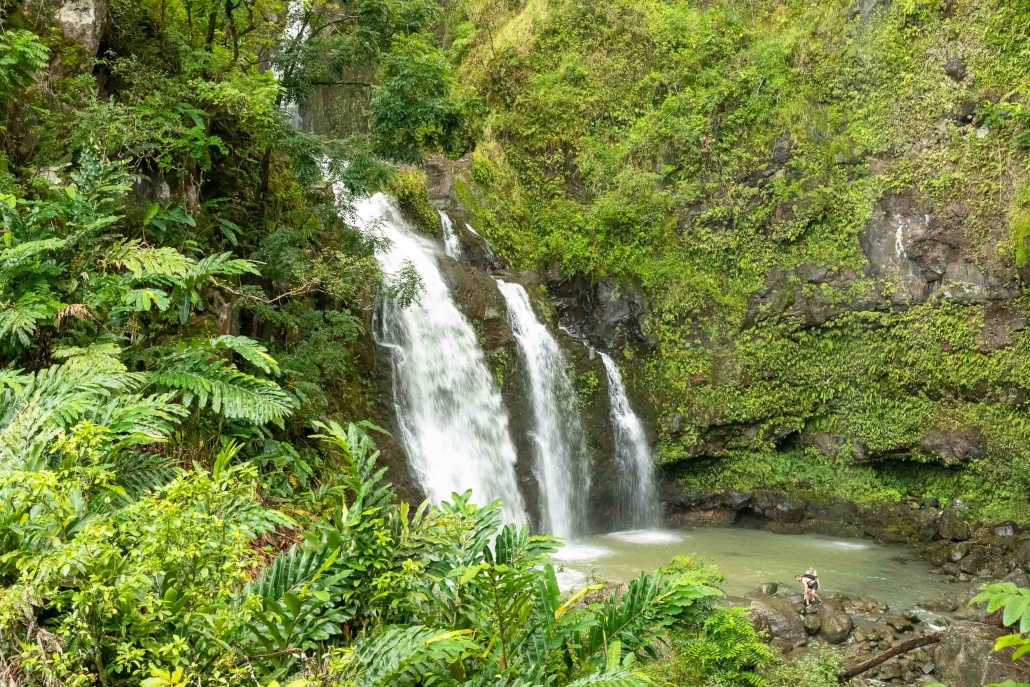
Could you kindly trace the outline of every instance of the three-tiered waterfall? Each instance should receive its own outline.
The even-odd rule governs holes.
[[[509,429],[508,416],[485,361],[473,327],[457,307],[438,267],[439,248],[431,241],[415,232],[388,197],[379,194],[356,202],[355,217],[359,225],[388,239],[391,245],[377,254],[388,286],[396,286],[408,265],[415,269],[423,285],[416,301],[402,306],[390,297],[384,299],[377,336],[379,344],[389,350],[394,372],[395,407],[400,438],[412,468],[429,497],[436,502],[449,499],[452,493],[472,489],[474,502],[482,504],[502,498],[504,518],[511,523],[528,521],[515,474],[516,453]]]
[[[475,328],[459,309],[441,271],[441,261],[460,260],[464,252],[447,214],[440,211],[442,242],[438,243],[416,232],[390,198],[380,194],[356,201],[353,219],[368,233],[387,239],[388,245],[377,253],[387,288],[376,326],[376,341],[388,352],[392,365],[397,432],[412,470],[428,496],[437,503],[470,489],[476,503],[502,500],[505,520],[518,523],[530,521],[516,474],[518,457],[510,429],[508,411],[486,362]],[[528,432],[539,512],[533,519],[545,533],[572,539],[590,533],[587,498],[590,490],[590,455],[568,362],[553,334],[534,312],[528,292],[521,284],[496,280],[507,307],[509,326],[517,344],[530,418]],[[650,453],[642,423],[630,407],[618,368],[608,355],[601,354],[608,376],[611,421],[619,479],[615,508],[619,527],[641,528],[656,525],[658,512]],[[389,292],[402,287],[414,272],[422,284],[413,303],[399,303]]]

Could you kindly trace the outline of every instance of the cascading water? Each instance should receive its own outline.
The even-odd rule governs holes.
[[[652,527],[658,523],[660,511],[655,483],[653,458],[642,422],[632,409],[617,365],[607,353],[600,352],[607,373],[611,419],[615,441],[615,460],[620,470],[620,478],[617,488],[617,525],[623,529],[638,529]]]
[[[307,21],[303,4],[300,0],[289,0],[287,11],[287,20],[280,43],[289,52],[295,52],[298,46],[306,39]],[[283,105],[289,118],[291,127],[296,130],[301,131],[303,127],[299,104],[296,100],[288,99]],[[273,66],[272,70],[277,80],[282,80],[283,76],[280,67]]]
[[[589,485],[586,442],[577,412],[576,396],[568,374],[564,357],[555,339],[533,312],[527,292],[522,285],[498,281],[498,286],[508,306],[509,323],[519,345],[527,375],[533,419],[532,438],[535,450],[535,470],[540,490],[543,532],[568,538],[584,532],[584,514]]]
[[[448,215],[443,210],[439,211],[443,233],[443,241],[445,254],[455,260],[461,260],[462,254],[462,249],[459,237],[454,231],[452,222]]]
[[[431,241],[415,233],[386,195],[378,194],[355,203],[355,219],[367,232],[375,232],[391,241],[388,248],[376,253],[388,284],[395,284],[407,265],[414,267],[422,281],[419,300],[403,307],[392,298],[384,301],[376,339],[390,351],[393,367],[395,406],[400,437],[413,469],[429,497],[436,503],[450,498],[452,493],[472,489],[474,502],[481,504],[502,498],[504,520],[517,523],[528,522],[515,474],[516,452],[509,431],[507,414],[489,371],[472,326],[457,308],[438,266],[438,248]]]

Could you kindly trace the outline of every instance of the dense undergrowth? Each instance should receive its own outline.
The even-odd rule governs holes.
[[[423,0],[300,3],[293,18],[278,1],[108,0],[97,44],[69,39],[52,21],[57,4],[0,2],[0,358],[0,683],[24,685],[184,687],[195,685],[591,685],[617,687],[646,684],[645,663],[656,675],[710,672],[722,683],[760,684],[781,669],[739,612],[715,609],[717,572],[682,558],[612,594],[594,585],[562,595],[549,557],[560,542],[500,523],[498,503],[476,508],[463,497],[414,509],[398,499],[378,464],[372,424],[347,421],[375,416],[366,329],[375,298],[411,297],[418,284],[379,294],[374,237],[360,235],[344,221],[350,196],[388,187],[416,213],[426,211],[419,173],[394,171],[430,152],[461,156],[477,137],[481,100],[459,84],[434,34],[441,7]],[[293,130],[286,104],[357,66],[377,72],[368,133],[331,141]]]
[[[516,265],[619,280],[625,289],[642,289],[649,301],[642,341],[629,341],[625,353],[660,427],[661,459],[669,463],[746,450],[762,459],[717,461],[690,485],[761,485],[767,477],[790,489],[792,471],[820,472],[819,486],[870,503],[908,493],[963,498],[983,519],[1027,518],[1027,338],[1016,331],[1004,347],[984,348],[985,299],[969,298],[961,278],[924,301],[892,300],[892,279],[868,273],[860,238],[881,199],[904,197],[945,225],[962,258],[1006,285],[1005,306],[1021,318],[1027,313],[1016,274],[1026,262],[1028,128],[1026,50],[1030,8],[1025,2],[977,2],[958,0],[713,2],[528,0],[516,3],[482,0],[449,15],[445,46],[465,82],[477,85],[489,108],[483,137],[458,188],[485,235]],[[928,429],[968,429],[981,435],[985,450],[962,467],[945,467],[919,446]],[[798,439],[814,433],[833,434],[862,451],[822,455]]]

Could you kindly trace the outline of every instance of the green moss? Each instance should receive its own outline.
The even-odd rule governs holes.
[[[939,299],[898,312],[847,312],[896,288],[863,275],[866,262],[859,238],[883,195],[904,193],[939,217],[962,215],[962,251],[981,268],[997,275],[1028,261],[1030,222],[1026,142],[1030,140],[1023,31],[1030,9],[997,0],[893,3],[866,19],[851,15],[852,0],[690,3],[655,0],[553,0],[529,22],[517,14],[495,16],[494,34],[519,35],[518,45],[495,51],[464,33],[462,73],[486,95],[492,110],[470,174],[456,185],[482,232],[516,268],[559,268],[564,275],[611,276],[643,286],[652,310],[645,326],[658,348],[642,357],[643,381],[660,416],[681,415],[680,432],[658,436],[662,462],[687,461],[708,440],[731,436],[729,450],[762,456],[768,470],[744,474],[745,461],[724,476],[745,481],[784,480],[799,462],[775,437],[817,431],[845,434],[888,467],[848,466],[848,486],[833,487],[833,465],[809,477],[827,491],[877,499],[918,492],[974,498],[983,517],[1017,514],[1028,507],[1013,461],[1030,462],[1022,399],[1030,392],[1030,344],[1021,332],[1002,350],[983,350],[984,307]],[[935,467],[918,447],[927,429],[944,424],[975,428],[985,437],[987,455],[960,470]],[[791,308],[803,299],[817,299],[841,312],[819,327],[790,316]],[[807,284],[797,275],[811,265],[850,278]],[[946,61],[964,58],[973,77],[956,84],[944,74]],[[755,298],[773,272],[784,276],[760,308]],[[976,108],[974,125],[960,125],[956,116],[965,105]]]
[[[432,237],[437,237],[441,229],[439,215],[431,203],[428,196],[427,176],[424,171],[416,169],[406,169],[396,173],[390,183],[389,191],[420,230]]]

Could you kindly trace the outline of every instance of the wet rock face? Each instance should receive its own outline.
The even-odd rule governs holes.
[[[938,679],[951,687],[979,687],[985,684],[998,683],[1011,679],[1018,683],[1030,681],[1030,664],[1011,662],[1011,649],[997,652],[992,651],[997,638],[1007,633],[1000,629],[983,623],[961,622],[955,623],[947,630],[934,651],[934,659]]]
[[[507,308],[494,279],[482,270],[450,260],[442,260],[440,266],[444,277],[451,289],[455,302],[464,315],[476,324],[480,332],[485,353],[510,345],[513,338],[507,319]]]
[[[563,280],[552,275],[549,286],[553,301],[563,322],[579,332],[596,345],[608,350],[617,350],[627,343],[639,345],[652,350],[658,343],[645,333],[645,321],[650,312],[650,308],[642,289],[634,285],[621,282],[614,277],[594,282],[580,276]]]
[[[458,236],[462,250],[462,262],[488,272],[508,269],[508,265],[497,253],[490,244],[474,227],[474,219],[459,200],[455,184],[455,174],[470,167],[470,161],[467,157],[457,161],[450,160],[440,157],[432,157],[426,161],[424,168],[427,176],[428,196],[433,205],[437,210],[445,212],[451,220],[454,233]]]
[[[928,431],[921,442],[920,447],[923,451],[938,458],[947,465],[951,466],[958,465],[983,456],[985,452],[984,439],[978,430],[969,428],[935,428]]]
[[[750,501],[750,509],[757,515],[779,523],[798,523],[804,518],[807,511],[807,505],[804,501],[789,495],[770,492],[756,492]]]
[[[893,285],[881,298],[893,306],[924,303],[932,293],[940,292],[945,299],[965,303],[985,303],[991,300],[1011,299],[1017,295],[1013,275],[987,273],[973,262],[972,252],[964,243],[965,212],[961,207],[940,215],[930,213],[909,196],[886,196],[876,203],[871,217],[860,237],[860,243],[867,260],[866,276]]]
[[[107,9],[105,0],[65,0],[55,13],[54,18],[67,37],[81,44],[90,57],[95,57],[98,51],[102,34]]]
[[[1026,329],[1026,321],[1020,313],[1006,304],[1000,303],[990,303],[985,310],[984,320],[984,328],[981,335],[980,352],[987,353],[1005,348],[1015,343],[1014,334]]]

